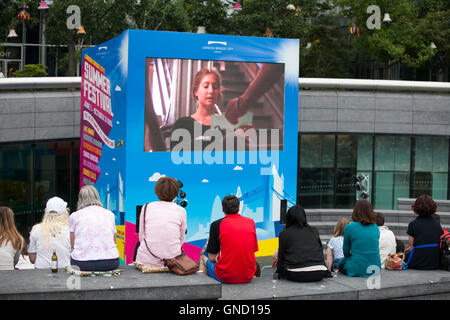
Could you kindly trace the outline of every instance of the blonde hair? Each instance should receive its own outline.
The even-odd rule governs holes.
[[[349,220],[345,218],[340,218],[342,219],[339,219],[335,226],[334,231],[333,237],[343,236],[344,234],[344,230],[347,224],[349,224]]]
[[[67,208],[64,212],[58,215],[54,215],[48,214],[51,212],[45,212],[44,216],[40,224],[40,235],[43,242],[44,246],[48,248],[51,242],[51,238],[63,239],[64,235],[62,231],[64,226],[65,227],[69,225],[69,211]],[[34,229],[37,225],[32,228]]]
[[[15,225],[14,218],[14,213],[10,208],[6,207],[0,207],[0,246],[7,245],[10,240],[12,245],[15,250],[23,250],[25,242],[23,238],[18,231]]]
[[[77,210],[79,210],[92,205],[103,207],[103,206],[100,200],[99,194],[96,188],[92,185],[85,185],[80,189],[78,197],[77,206]]]

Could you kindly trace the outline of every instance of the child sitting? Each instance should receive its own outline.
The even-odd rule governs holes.
[[[329,241],[327,247],[327,252],[326,265],[329,271],[332,271],[337,268],[339,261],[344,257],[343,250],[343,240],[344,230],[347,224],[349,224],[349,220],[345,218],[341,218],[335,225],[333,237]]]

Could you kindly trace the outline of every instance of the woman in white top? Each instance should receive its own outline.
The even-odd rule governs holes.
[[[0,270],[13,270],[19,259],[20,254],[26,251],[26,243],[25,241],[18,231],[15,225],[14,218],[14,213],[10,208],[6,207],[0,207]]]
[[[77,211],[71,214],[69,221],[70,239],[73,250],[71,254],[71,265],[76,266],[82,271],[110,271],[118,268],[119,264],[119,253],[116,244],[116,232],[115,217],[114,213],[104,208],[102,204],[97,190],[91,185],[86,185],[80,189],[77,205]]]
[[[392,253],[396,253],[396,247],[397,245],[394,233],[386,226],[384,225],[385,221],[384,215],[379,212],[375,212],[376,218],[376,222],[378,226],[380,232],[379,243],[379,248],[381,264],[382,268],[385,268],[385,262],[388,254]]]
[[[345,218],[341,218],[335,225],[333,237],[330,240],[327,245],[327,255],[326,264],[329,271],[336,269],[341,259],[344,258],[343,247],[344,231],[345,227],[349,224],[349,220]]]
[[[71,248],[70,244],[69,223],[69,212],[67,207],[67,203],[58,197],[53,197],[47,201],[44,216],[41,223],[34,226],[31,231],[28,251],[28,255],[32,264],[33,262],[36,269],[46,269],[51,268],[51,258],[55,249],[58,260],[58,267],[63,268],[70,265],[70,254]]]

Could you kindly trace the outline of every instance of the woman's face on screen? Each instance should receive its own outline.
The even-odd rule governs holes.
[[[216,78],[214,74],[206,74],[201,80],[198,88],[195,95],[200,106],[207,108],[214,108],[214,104],[217,104],[220,91],[220,83]]]

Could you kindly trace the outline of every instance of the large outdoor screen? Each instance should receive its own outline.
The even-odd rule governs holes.
[[[284,63],[268,63],[182,59],[146,58],[145,114],[144,151],[202,151],[267,150],[283,150],[284,100]]]
[[[94,47],[83,50],[80,99],[80,185],[93,184],[97,189],[104,206],[115,214],[117,229],[117,244],[122,264],[132,264],[134,251],[139,240],[137,225],[141,206],[158,199],[154,191],[155,185],[161,176],[172,177],[183,183],[183,198],[173,200],[181,204],[186,200],[187,228],[183,250],[196,261],[207,241],[211,223],[224,216],[220,201],[231,193],[240,199],[240,215],[254,219],[258,243],[257,256],[271,256],[278,245],[278,234],[282,229],[281,210],[294,204],[297,189],[299,40],[140,30],[126,30],[119,36]]]

